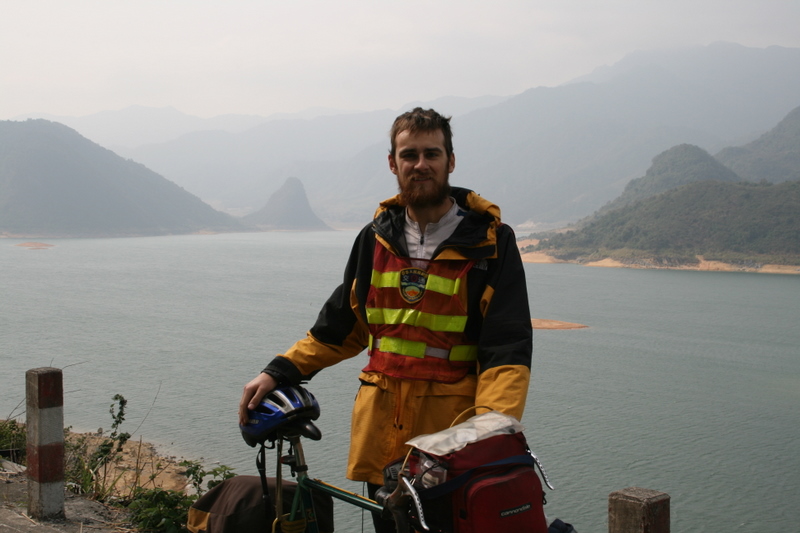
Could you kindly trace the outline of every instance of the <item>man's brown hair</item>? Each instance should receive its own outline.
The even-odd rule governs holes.
[[[448,159],[453,154],[452,133],[450,126],[451,117],[446,117],[431,109],[425,110],[418,106],[412,110],[402,114],[396,118],[390,131],[391,147],[390,154],[394,157],[396,150],[396,138],[399,133],[403,131],[408,131],[412,133],[425,132],[432,132],[438,130],[443,132],[445,140],[445,149]]]

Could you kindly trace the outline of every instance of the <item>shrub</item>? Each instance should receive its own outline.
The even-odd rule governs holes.
[[[0,457],[6,458],[14,463],[25,464],[27,436],[25,425],[13,419],[7,420],[0,420]]]

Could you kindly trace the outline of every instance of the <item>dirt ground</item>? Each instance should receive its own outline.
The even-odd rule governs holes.
[[[130,524],[125,508],[105,504],[65,489],[65,520],[46,522],[37,522],[27,516],[28,495],[28,483],[23,467],[5,462],[0,467],[0,533],[24,531],[39,533],[59,532],[66,533],[105,533],[138,531]],[[159,455],[153,445],[135,440],[126,444],[113,470],[108,472],[107,479],[117,479],[115,490],[119,497],[124,498],[131,493],[134,484],[147,488],[159,487],[172,490],[185,490],[189,480],[182,474],[183,470],[174,460]],[[71,434],[69,439],[83,438],[93,442],[99,440],[97,436],[89,434]]]
[[[27,479],[24,473],[8,473],[0,472],[0,532],[8,531],[12,532],[23,531],[41,532],[86,533],[90,532],[101,533],[113,533],[137,531],[127,520],[127,515],[123,509],[107,506],[99,502],[66,491],[64,506],[65,520],[38,522],[27,516]]]

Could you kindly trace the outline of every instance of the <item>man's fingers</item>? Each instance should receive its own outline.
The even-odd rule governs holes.
[[[239,420],[241,425],[247,423],[247,409],[252,410],[256,408],[263,397],[276,387],[277,383],[273,377],[265,373],[261,373],[244,387],[242,397],[239,406]]]
[[[268,391],[265,386],[259,386],[259,387],[252,396],[247,406],[247,408],[251,410],[255,409],[258,405],[261,399],[266,395]]]

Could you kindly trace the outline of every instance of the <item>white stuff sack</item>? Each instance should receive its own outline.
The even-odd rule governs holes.
[[[496,411],[491,411],[474,416],[462,423],[436,433],[418,436],[406,442],[406,444],[433,455],[445,455],[459,450],[472,443],[494,436],[502,434],[512,434],[521,432],[525,429],[515,417]]]

